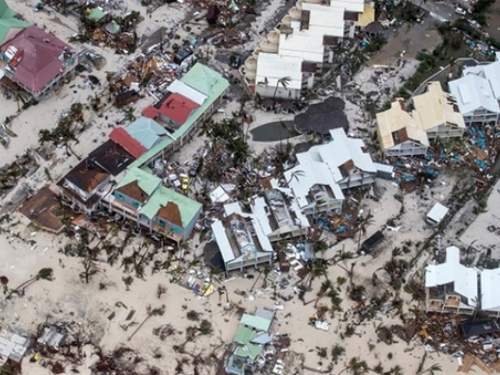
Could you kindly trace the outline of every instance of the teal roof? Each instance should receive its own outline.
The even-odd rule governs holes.
[[[263,347],[260,345],[256,345],[249,342],[258,335],[258,333],[244,326],[240,326],[237,331],[235,335],[234,342],[240,345],[234,353],[238,356],[245,357],[254,360],[262,353]]]
[[[198,213],[202,206],[200,203],[163,186],[155,191],[153,195],[151,195],[145,205],[141,206],[140,213],[151,219],[153,219],[161,208],[165,206],[170,202],[175,203],[179,209],[183,226],[185,228],[189,225],[192,220]]]
[[[170,136],[169,132],[155,121],[151,119],[144,117],[139,117],[138,119],[130,124],[126,128],[127,133],[147,149],[151,149],[160,139],[166,136]]]
[[[270,327],[271,323],[271,321],[262,317],[248,314],[243,314],[242,318],[240,322],[243,325],[254,328],[255,329],[261,331],[268,331]]]
[[[91,21],[98,22],[104,18],[107,14],[106,12],[99,8],[94,8],[88,13],[86,18]]]
[[[196,90],[204,94],[208,97],[214,98],[214,100],[224,92],[229,86],[229,82],[219,73],[200,63],[196,63],[183,77],[181,81]]]
[[[161,179],[145,171],[138,168],[133,168],[128,171],[124,177],[116,187],[118,189],[131,183],[137,181],[140,189],[150,197],[150,200],[153,193],[161,183]]]
[[[229,82],[219,73],[199,63],[197,63],[185,74],[181,81],[196,90],[206,95],[207,98],[200,107],[195,110],[183,125],[172,134],[173,138],[177,139],[189,130],[193,125],[205,112],[226,90],[229,86]],[[174,142],[171,138],[165,138],[130,165],[129,168],[137,167],[146,163],[165,148]]]
[[[31,25],[29,23],[15,18],[16,12],[9,8],[5,0],[0,0],[0,45],[3,44],[11,29],[23,29]]]

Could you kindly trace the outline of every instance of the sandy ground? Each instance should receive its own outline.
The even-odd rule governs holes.
[[[487,202],[486,212],[479,214],[472,224],[468,227],[460,238],[460,240],[466,247],[472,244],[475,249],[481,250],[492,249],[492,258],[500,258],[500,250],[499,241],[500,231],[498,224],[500,218],[495,209],[500,205],[500,182],[497,183],[492,190]]]
[[[35,231],[20,224],[12,228],[22,238],[36,241],[36,248],[31,249],[32,245],[4,233],[0,235],[0,275],[8,276],[13,287],[27,279],[43,267],[53,267],[55,274],[54,282],[40,281],[28,288],[24,297],[1,303],[0,325],[19,332],[32,332],[47,316],[52,321],[76,321],[88,326],[101,340],[102,348],[111,349],[122,343],[140,352],[153,365],[166,364],[160,360],[155,360],[152,354],[159,349],[167,359],[176,356],[171,346],[183,340],[183,334],[177,334],[168,343],[164,343],[150,333],[153,328],[171,322],[180,332],[192,323],[187,320],[184,305],[199,312],[213,323],[214,335],[199,338],[189,348],[190,352],[206,351],[222,342],[230,342],[238,323],[237,317],[227,312],[220,305],[216,293],[207,299],[200,298],[176,284],[169,284],[169,276],[162,273],[151,275],[147,269],[145,280],[135,278],[128,292],[122,281],[123,271],[116,266],[111,268],[105,263],[100,264],[100,271],[87,286],[77,277],[82,268],[78,259],[67,257],[57,252],[66,239]],[[307,324],[309,318],[315,311],[313,302],[305,306],[296,298],[286,303],[284,310],[277,313],[276,331],[293,335],[291,351],[304,354],[304,365],[310,368],[325,369],[329,361],[318,357],[316,347],[330,348],[337,343],[345,347],[347,353],[334,368],[336,374],[351,357],[361,355],[371,367],[382,361],[384,368],[400,364],[408,375],[415,372],[425,349],[415,341],[407,345],[401,341],[390,346],[378,342],[374,324],[370,321],[357,326],[355,336],[340,338],[350,320],[340,312],[328,320],[331,325],[329,333],[318,331]],[[371,276],[375,271],[383,281],[384,276],[380,269],[391,256],[391,250],[407,239],[424,238],[432,232],[422,220],[434,201],[428,199],[424,205],[416,194],[404,196],[405,214],[397,221],[398,231],[386,232],[387,238],[375,256],[355,258],[354,283],[367,286],[367,299],[389,286],[383,284],[374,289],[371,285]],[[375,189],[384,193],[381,201],[366,200],[362,207],[363,211],[373,213],[374,222],[367,230],[368,236],[400,213],[401,203],[393,198],[399,191],[390,181],[379,180]],[[269,291],[261,290],[259,280],[252,301],[234,294],[235,289],[250,291],[253,281],[236,276],[235,280],[225,282],[230,300],[252,312],[255,307],[272,308],[274,304]],[[126,324],[125,318],[132,308],[137,311],[132,321],[140,322],[145,316],[146,305],[158,306],[162,304],[167,306],[166,316],[151,318],[131,341],[127,341],[132,329],[125,331],[119,326]],[[452,374],[456,364],[444,356],[438,358],[430,353],[426,365],[439,362],[448,374]],[[345,251],[357,251],[357,241],[347,240],[325,252],[324,257],[330,257],[341,248]],[[400,321],[390,313],[380,315],[375,324],[396,324]],[[328,278],[346,277],[346,272],[339,267],[331,267]],[[168,292],[158,300],[155,292],[158,283],[167,286]],[[351,306],[342,286],[343,310],[348,311]],[[292,285],[298,281],[292,270],[287,277]],[[440,185],[439,194],[445,196],[449,191],[449,187]],[[314,300],[314,293],[306,293],[305,301]],[[111,322],[106,319],[114,311],[116,316]],[[116,302],[122,302],[127,308],[117,308]],[[313,288],[318,288],[321,280],[315,280]],[[301,362],[290,363],[291,370]],[[291,286],[282,293],[292,293]],[[46,374],[37,368],[37,374]],[[103,291],[99,284],[107,285]],[[165,373],[171,374],[168,365]],[[214,373],[208,369],[206,373]]]

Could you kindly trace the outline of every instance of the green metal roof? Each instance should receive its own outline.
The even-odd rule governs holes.
[[[163,136],[170,136],[169,132],[155,121],[151,119],[141,116],[125,128],[128,134],[132,137],[147,149],[151,149]]]
[[[200,107],[195,110],[183,125],[172,134],[173,139],[177,139],[189,130],[193,125],[205,112],[225,91],[229,86],[229,82],[219,73],[197,62],[186,74],[180,81],[184,83],[207,96],[207,98]],[[146,163],[165,148],[175,142],[169,138],[165,138],[129,166],[129,168],[137,167]]]
[[[200,63],[196,63],[183,77],[181,81],[196,90],[204,94],[209,97],[219,97],[229,86],[229,82],[219,73]]]
[[[137,181],[140,189],[150,197],[150,200],[153,193],[161,183],[161,179],[147,172],[138,168],[133,168],[128,171],[124,177],[117,186],[117,189],[127,185],[132,182]]]
[[[99,8],[94,8],[88,13],[86,18],[91,21],[96,22],[98,22],[104,18],[107,14],[106,12]]]
[[[259,333],[253,330],[242,325],[240,325],[236,332],[235,336],[233,341],[239,344],[244,345],[248,343],[255,337],[259,334]]]
[[[248,314],[243,314],[242,318],[240,322],[242,324],[246,326],[251,327],[257,330],[262,331],[268,331],[271,324],[271,321],[262,317]]]
[[[235,352],[236,355],[243,357],[252,358],[250,359],[255,360],[257,356],[261,354],[263,347],[259,345],[251,344],[250,341],[258,335],[258,333],[244,326],[240,325],[235,335],[234,342],[241,345]]]
[[[162,206],[166,206],[169,202],[173,202],[178,206],[181,216],[182,223],[184,228],[188,226],[191,221],[201,208],[202,206],[200,203],[163,186],[155,191],[153,195],[151,195],[145,205],[140,208],[140,213],[144,215],[150,219],[154,218]]]
[[[30,23],[14,18],[16,12],[9,8],[5,0],[0,0],[0,45],[3,44],[5,39],[9,33],[10,29],[23,29],[31,25]]]

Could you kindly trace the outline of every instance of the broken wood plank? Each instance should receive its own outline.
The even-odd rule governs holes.
[[[458,367],[457,372],[463,372],[468,373],[474,363],[474,357],[468,354],[467,353],[464,357],[462,365]]]
[[[475,356],[474,359],[475,364],[483,371],[489,374],[493,374],[493,372],[490,367],[485,364],[479,357]]]

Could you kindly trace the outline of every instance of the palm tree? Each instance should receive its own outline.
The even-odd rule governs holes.
[[[434,375],[438,372],[442,372],[442,370],[441,366],[437,364],[433,364],[433,365],[428,368],[428,369],[421,371],[418,375],[424,374],[426,373],[430,375]]]
[[[286,90],[291,80],[291,77],[287,76],[285,77],[283,77],[277,80],[275,90],[273,96],[273,102],[277,101],[276,100],[276,96],[278,88],[280,85]]]
[[[154,316],[163,316],[166,310],[165,304],[160,307],[152,309],[150,305],[147,308],[147,313],[148,313],[146,317],[140,324],[134,332],[128,337],[127,341],[130,341],[133,337],[140,329],[145,324],[147,320]]]
[[[366,374],[369,370],[369,368],[365,360],[360,360],[359,357],[354,357],[352,358],[351,358],[348,364],[338,375],[339,375],[348,370],[350,374],[355,375],[361,375]]]
[[[135,108],[131,106],[129,107],[127,107],[124,111],[125,115],[125,119],[129,122],[132,122],[136,120],[136,117],[134,113],[135,112]]]
[[[24,293],[25,289],[36,281],[41,280],[53,281],[53,269],[51,268],[41,268],[35,276],[26,281],[21,284],[16,288],[10,291],[10,292],[6,298],[6,299],[10,299],[13,294],[17,294]]]
[[[298,183],[300,177],[304,177],[306,175],[304,171],[302,170],[297,170],[293,172],[292,172],[288,181],[286,181],[286,183],[288,186],[290,182],[295,179]]]
[[[327,264],[324,260],[320,259],[315,259],[317,260],[314,260],[310,267],[310,271],[307,278],[308,289],[310,289],[313,281],[317,278],[322,277],[328,278],[327,277],[327,273],[328,269]]]

